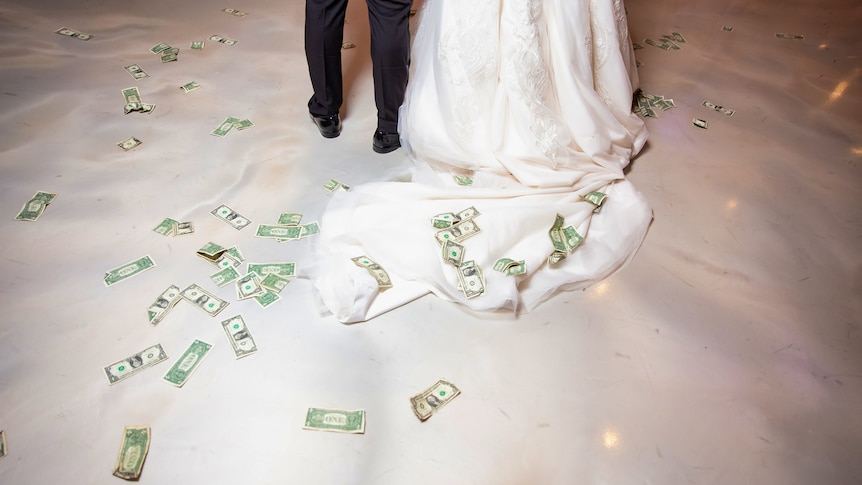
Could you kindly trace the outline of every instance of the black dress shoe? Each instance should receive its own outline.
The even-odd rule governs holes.
[[[388,153],[400,148],[400,139],[398,133],[388,133],[377,129],[373,136],[373,150],[378,153]]]
[[[310,115],[313,121],[324,138],[334,138],[339,136],[341,132],[341,124],[339,114],[324,116],[320,116]]]

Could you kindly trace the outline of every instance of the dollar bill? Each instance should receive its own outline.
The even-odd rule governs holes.
[[[160,59],[162,63],[173,62],[178,60],[178,54],[174,52],[164,52],[160,57]]]
[[[234,127],[238,132],[251,127],[255,124],[248,119],[242,119],[234,123]]]
[[[104,277],[105,286],[108,287],[155,267],[155,263],[149,255],[148,255],[113,269],[107,272]]]
[[[208,40],[210,40],[221,43],[226,45],[231,46],[235,45],[238,41],[233,39],[227,38],[219,35],[215,35],[215,34],[210,36]]]
[[[365,430],[365,410],[346,410],[315,408],[308,408],[305,422],[303,429],[323,431],[328,431],[352,434],[363,434]]]
[[[722,28],[722,30],[728,32],[732,32],[734,31],[734,27],[726,25],[725,24]]]
[[[187,381],[193,372],[197,369],[204,358],[208,354],[212,347],[212,345],[199,340],[194,340],[190,345],[163,377],[164,380],[178,387],[182,387]]]
[[[460,390],[452,383],[444,379],[440,379],[429,388],[411,397],[410,400],[412,408],[415,414],[420,420],[424,422],[452,400],[460,394]]]
[[[212,262],[216,268],[220,271],[229,268],[237,269],[242,265],[242,261],[225,251],[218,259]]]
[[[146,369],[167,359],[168,357],[160,344],[156,344],[108,366],[104,367],[104,372],[109,383],[111,385],[137,374]]]
[[[146,78],[150,75],[142,69],[140,65],[136,64],[132,64],[124,67],[124,68],[135,80]]]
[[[235,259],[236,261],[241,262],[245,261],[246,259],[244,255],[238,246],[234,246],[226,249],[226,254]]]
[[[299,225],[301,221],[303,215],[300,213],[281,213],[278,219],[277,225]]]
[[[667,51],[671,49],[671,43],[667,41],[665,41],[659,42],[649,38],[644,41],[647,44],[661,49]]]
[[[226,248],[223,247],[213,242],[209,242],[195,252],[197,255],[211,261],[216,261],[220,257],[226,252]]]
[[[54,32],[64,36],[75,38],[79,40],[88,41],[94,37],[92,34],[88,34],[80,32],[76,30],[65,27],[61,27]]]
[[[526,263],[525,260],[520,260],[515,264],[507,267],[503,272],[508,276],[516,276],[525,274],[527,271]]]
[[[121,91],[125,102],[125,106],[124,110],[125,114],[127,114],[132,111],[138,111],[142,109],[142,99],[139,91],[137,87],[132,87],[128,88],[125,88]]]
[[[191,91],[195,90],[201,87],[199,83],[193,81],[180,86],[180,88],[182,91],[187,93]]]
[[[249,273],[236,281],[235,286],[237,299],[241,300],[250,298],[261,295],[267,291],[260,285],[260,280],[256,273]]]
[[[795,40],[804,40],[804,36],[802,35],[794,34],[780,33],[776,33],[775,36],[780,39]]]
[[[550,265],[556,265],[567,257],[567,253],[565,252],[555,250],[548,258],[547,260]]]
[[[151,53],[156,54],[160,54],[164,51],[172,48],[169,44],[160,42],[149,49]]]
[[[192,222],[176,222],[174,225],[173,232],[175,236],[187,235],[194,233],[194,227]]]
[[[452,240],[459,243],[479,233],[481,230],[477,223],[472,219],[468,219],[460,222],[447,229],[440,230],[435,235],[436,238],[441,246],[448,240]]]
[[[4,430],[0,430],[0,458],[4,457],[8,454],[8,450],[6,442],[6,437],[5,432]]]
[[[174,285],[171,285],[148,307],[148,320],[151,325],[156,325],[160,323],[181,298],[180,293],[180,288]]]
[[[735,114],[735,110],[723,107],[724,106],[717,105],[711,102],[707,101],[703,101],[702,106],[708,108],[726,115],[727,116],[731,116]]]
[[[593,212],[598,214],[604,203],[607,199],[607,194],[598,191],[594,191],[582,196],[582,199],[596,206]]]
[[[123,439],[115,466],[113,472],[114,476],[127,480],[137,481],[141,474],[143,465],[149,450],[151,435],[151,430],[149,426],[125,426],[123,434]]]
[[[387,272],[378,264],[366,256],[365,255],[351,258],[354,263],[358,266],[366,269],[376,281],[379,289],[385,289],[393,286],[392,282]]]
[[[635,43],[632,44],[633,48],[633,50],[639,50],[644,48],[643,45],[640,44],[635,42]]]
[[[460,222],[463,222],[481,215],[475,207],[472,206],[468,208],[461,211],[456,214]]]
[[[260,281],[260,285],[264,288],[268,290],[276,293],[280,293],[290,282],[290,280],[273,273],[269,273]]]
[[[247,268],[249,273],[256,273],[260,278],[264,278],[270,274],[274,274],[286,278],[291,276],[295,276],[296,268],[296,262],[278,262],[274,263],[249,263]]]
[[[261,224],[259,225],[255,235],[256,237],[277,239],[284,240],[292,240],[299,239],[301,232],[301,226],[285,226]]]
[[[174,225],[179,222],[175,220],[170,218],[166,218],[161,222],[153,230],[153,231],[165,236],[172,236],[174,229]]]
[[[456,214],[449,212],[451,213],[444,213],[438,214],[432,217],[432,227],[439,229],[445,229],[450,227],[459,222],[460,222],[460,218]]]
[[[14,220],[25,221],[35,221],[41,216],[48,205],[55,199],[58,194],[41,191],[37,191],[31,199],[24,203],[23,207],[16,216]]]
[[[462,263],[458,268],[457,274],[461,290],[467,299],[469,299],[483,295],[485,292],[485,282],[484,275],[480,267],[476,266],[475,261],[471,260]]]
[[[567,226],[562,229],[562,232],[567,250],[571,252],[579,246],[584,239],[582,235],[572,226]]]
[[[183,290],[181,294],[182,298],[214,317],[226,307],[228,306],[228,302],[224,301],[195,284],[191,284],[190,286]]]
[[[442,247],[442,256],[445,261],[452,264],[457,267],[461,265],[464,257],[465,247],[452,240],[447,240]]]
[[[116,143],[116,145],[125,151],[128,151],[142,144],[142,141],[134,137],[131,136],[121,141]]]
[[[342,189],[346,191],[350,189],[350,186],[339,181],[335,179],[332,179],[322,186],[323,189],[328,192],[332,192],[337,189]]]
[[[189,49],[192,50],[203,50],[205,43],[204,41],[192,41],[190,44]]]
[[[242,216],[226,205],[222,204],[211,212],[216,217],[238,230],[240,230],[251,224],[250,220]]]
[[[213,130],[210,134],[215,136],[222,137],[226,136],[226,134],[232,130],[237,122],[240,121],[238,118],[228,116],[217,128]]]
[[[311,222],[300,226],[301,230],[299,238],[303,238],[308,237],[319,234],[320,230],[319,225],[315,220],[315,222]]]
[[[467,186],[472,185],[473,181],[471,177],[459,175],[453,175],[454,180],[455,180],[458,185]]]
[[[694,126],[705,130],[706,129],[708,128],[708,122],[702,119],[693,118],[692,123]]]
[[[221,322],[223,328],[231,345],[237,359],[247,356],[258,351],[256,344],[245,323],[241,315],[237,315]]]
[[[256,296],[254,296],[255,301],[264,309],[268,307],[272,304],[281,299],[281,297],[275,292],[267,289],[264,293]]]
[[[233,15],[239,17],[244,17],[248,15],[248,13],[232,8],[226,8],[222,10],[222,11]]]
[[[355,48],[356,46],[354,43],[350,42],[343,42],[342,47],[343,50],[346,50]]]
[[[210,275],[210,279],[219,287],[224,287],[230,283],[235,281],[241,277],[241,276],[236,270],[233,266],[228,266],[215,273]]]

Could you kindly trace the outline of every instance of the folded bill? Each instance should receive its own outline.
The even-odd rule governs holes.
[[[155,326],[160,323],[181,298],[180,293],[180,288],[174,285],[171,285],[158,297],[154,303],[149,306],[148,311],[148,319],[150,324]]]
[[[387,272],[378,264],[366,256],[365,255],[351,258],[354,263],[358,266],[366,269],[376,281],[379,289],[384,289],[392,287],[392,282]]]
[[[47,192],[37,191],[31,199],[24,203],[24,205],[15,218],[15,220],[24,221],[35,221],[41,216],[48,205],[56,198],[57,194]]]
[[[119,361],[107,366],[103,369],[110,386],[139,373],[143,370],[161,362],[167,359],[168,357],[160,344],[156,344]]]
[[[415,414],[421,421],[425,421],[460,394],[460,390],[453,384],[441,378],[429,388],[410,398],[412,408]]]
[[[178,224],[178,221],[170,218],[166,218],[161,222],[152,230],[165,236],[172,236],[174,233],[174,224]]]
[[[123,439],[115,466],[113,472],[114,476],[128,480],[137,481],[140,477],[143,465],[147,455],[150,444],[151,430],[149,426],[125,426],[123,434]]]

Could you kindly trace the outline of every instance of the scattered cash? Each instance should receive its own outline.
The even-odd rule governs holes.
[[[234,123],[234,127],[237,131],[241,131],[255,125],[248,119],[243,119]]]
[[[247,299],[265,294],[266,290],[260,286],[260,280],[256,273],[250,273],[237,280],[235,284],[236,288],[236,295],[238,300]]]
[[[212,345],[199,340],[194,340],[186,350],[177,360],[175,363],[163,377],[164,380],[178,387],[182,387],[187,381],[193,372],[198,368],[204,357],[208,354],[212,347]]]
[[[186,93],[190,92],[197,89],[201,87],[199,83],[193,81],[180,86],[181,90]]]
[[[171,285],[158,297],[154,303],[149,306],[148,311],[148,319],[150,324],[155,326],[165,317],[181,298],[180,293],[180,288],[174,285]]]
[[[176,236],[186,235],[194,233],[194,228],[192,222],[175,222],[173,229],[173,234]]]
[[[174,235],[174,225],[179,223],[175,220],[170,218],[166,218],[161,222],[152,230],[164,236],[170,236]]]
[[[442,213],[432,217],[432,227],[439,229],[443,229],[448,228],[461,221],[456,214],[452,213]]]
[[[205,42],[203,41],[191,41],[189,49],[192,50],[201,50],[205,47]]]
[[[241,315],[237,315],[221,322],[223,328],[231,345],[237,359],[241,358],[256,352],[258,349]]]
[[[376,281],[379,289],[384,289],[392,287],[392,282],[387,272],[378,264],[366,256],[359,256],[350,259],[358,266],[366,269]]]
[[[563,227],[565,220],[561,214],[557,214],[554,223],[549,231],[549,236],[554,247],[554,251],[548,259],[549,263],[554,264],[558,263],[578,247],[584,238],[571,226]]]
[[[319,234],[319,226],[317,222],[312,222],[299,226],[301,230],[299,237],[300,239],[311,236]]]
[[[254,125],[249,119],[241,119],[229,116],[214,130],[210,134],[215,136],[222,137],[226,136],[231,130],[235,129],[241,131]]]
[[[115,144],[126,152],[142,144],[142,141],[134,137],[129,137]]]
[[[448,240],[452,240],[459,243],[481,232],[481,230],[477,223],[471,219],[467,219],[459,222],[446,229],[442,229],[435,234],[438,244],[442,245]]]
[[[296,266],[296,262],[284,262],[280,263],[249,263],[247,268],[249,273],[256,273],[260,278],[264,278],[270,274],[274,274],[284,278],[295,276]]]
[[[224,44],[228,46],[232,46],[236,44],[238,41],[217,35],[210,35],[209,40],[217,42]]]
[[[280,296],[275,292],[270,290],[266,290],[262,295],[253,296],[256,301],[262,308],[266,308],[277,301],[280,300]]]
[[[221,205],[210,212],[221,220],[238,230],[240,230],[249,225],[251,221],[232,210],[231,208],[225,205]]]
[[[155,109],[155,105],[151,104],[143,103],[141,96],[137,87],[124,88],[122,91],[125,103],[124,110],[124,114],[128,114],[134,111],[150,114]]]
[[[460,394],[460,390],[453,384],[441,378],[432,386],[420,393],[410,398],[413,411],[420,420],[424,422],[452,400]]]
[[[300,213],[281,213],[278,219],[277,225],[296,225],[300,224],[303,215]]]
[[[780,33],[776,33],[775,36],[780,39],[795,40],[804,40],[804,35],[792,34]]]
[[[640,116],[658,118],[656,111],[652,108],[658,108],[664,111],[675,107],[675,102],[671,99],[667,99],[662,96],[646,94],[639,90],[635,94],[633,102],[633,111]]]
[[[248,13],[231,8],[224,8],[222,11],[233,15],[239,17],[244,17],[248,15]]]
[[[33,197],[24,204],[22,208],[16,216],[14,220],[25,221],[35,221],[41,216],[48,205],[55,199],[58,194],[40,191],[37,191]]]
[[[6,442],[6,437],[5,432],[4,430],[0,430],[0,458],[4,457],[8,454],[8,450]]]
[[[708,101],[704,101],[701,105],[705,107],[721,113],[728,116],[732,116],[735,114],[735,110],[722,107],[724,106],[717,105]]]
[[[169,44],[163,43],[158,43],[149,49],[151,53],[156,54],[160,54],[164,51],[168,50],[172,48]]]
[[[493,270],[501,272],[509,276],[514,276],[521,275],[526,273],[526,265],[525,260],[517,261],[507,258],[501,258],[494,263]]]
[[[453,177],[458,184],[464,186],[472,185],[473,181],[471,177],[459,175],[453,175]]]
[[[229,266],[211,275],[210,274],[210,279],[219,287],[224,287],[230,283],[235,281],[241,277],[241,276],[236,270],[234,266]]]
[[[239,258],[234,256],[230,250],[226,250],[218,259],[214,261],[214,265],[221,270],[228,268],[232,268],[236,269],[240,267],[244,259]]]
[[[282,240],[294,240],[299,239],[302,230],[300,226],[286,226],[260,224],[255,235],[256,237],[277,239]]]
[[[111,270],[106,273],[104,277],[105,286],[108,287],[155,267],[155,263],[149,255],[147,255],[136,260]]]
[[[168,357],[160,344],[157,344],[103,368],[108,381],[110,386],[139,373],[144,370],[167,359]]]
[[[342,45],[342,49],[346,50],[355,48],[357,46],[353,43],[351,42],[344,42]]]
[[[694,126],[705,130],[706,129],[708,128],[708,125],[706,121],[701,119],[693,118],[692,123]]]
[[[124,66],[124,68],[133,78],[137,80],[149,77],[149,74],[144,71],[138,64],[131,64],[133,65]]]
[[[286,278],[280,276],[276,274],[270,273],[265,276],[260,282],[261,286],[268,290],[276,293],[280,293],[290,282],[290,280]]]
[[[74,38],[85,41],[92,39],[94,36],[90,34],[83,33],[76,30],[65,27],[61,27],[54,32],[64,36],[65,36]]]
[[[335,179],[330,179],[330,181],[323,185],[323,189],[327,192],[332,192],[337,189],[342,189],[346,191],[351,187]]]
[[[365,410],[345,410],[314,408],[308,408],[305,422],[304,429],[335,432],[353,434],[363,434],[365,430]]]
[[[467,299],[469,299],[483,295],[486,289],[484,275],[480,267],[476,266],[475,261],[471,260],[462,263],[457,269],[457,273],[459,284],[459,288],[464,294]]]
[[[461,266],[464,257],[465,247],[452,240],[447,240],[442,247],[442,256],[445,261],[450,263],[457,267]]]
[[[160,52],[160,59],[162,63],[171,62],[177,61],[179,50],[180,49],[171,47]]]
[[[722,28],[722,30],[728,32],[732,32],[734,31],[734,27],[725,25]]]
[[[124,428],[123,439],[115,467],[113,471],[114,476],[127,480],[137,481],[141,474],[142,468],[150,446],[151,431],[149,426],[127,426]]]
[[[582,196],[582,199],[596,206],[593,212],[598,214],[604,203],[607,199],[607,194],[598,191],[594,191]]]
[[[191,303],[213,317],[223,310],[229,303],[204,290],[194,283],[182,291],[181,295],[183,299]]]

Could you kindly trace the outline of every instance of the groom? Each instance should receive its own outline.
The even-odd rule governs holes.
[[[388,153],[400,147],[398,131],[398,110],[403,101],[407,83],[409,58],[409,36],[408,21],[412,0],[366,0],[369,14],[375,100],[378,113],[377,127],[372,140],[373,150],[378,153]],[[343,102],[341,56],[345,15],[348,0],[306,0],[305,47],[310,76],[314,93],[308,104],[310,115],[323,137],[330,138],[338,137],[341,132],[339,110]]]

